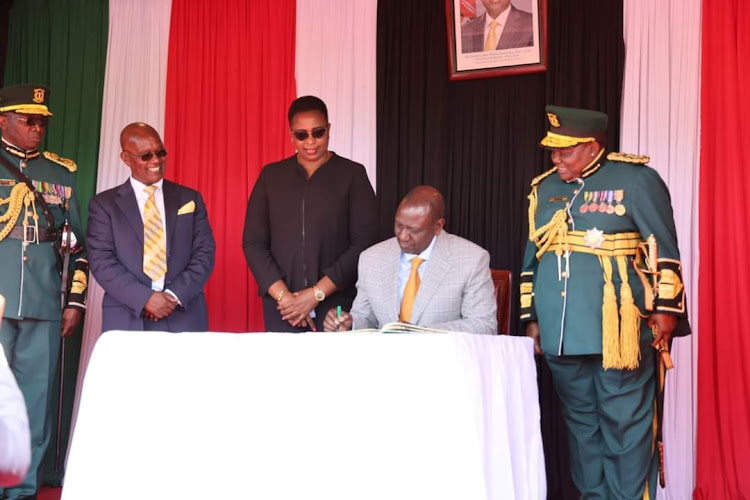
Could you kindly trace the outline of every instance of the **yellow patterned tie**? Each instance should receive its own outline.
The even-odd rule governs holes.
[[[146,187],[144,190],[148,195],[144,210],[144,246],[143,269],[144,273],[152,279],[152,281],[157,281],[165,275],[167,269],[166,256],[166,252],[164,240],[164,226],[162,222],[161,216],[156,204],[154,194],[158,186],[152,185]]]
[[[410,322],[412,310],[420,283],[420,278],[418,272],[418,268],[424,259],[415,256],[411,261],[411,270],[408,280],[404,289],[399,320],[402,322]]]
[[[492,21],[489,26],[489,31],[486,40],[485,39],[484,51],[492,51],[496,50],[497,45],[498,41],[497,32],[497,28],[499,25],[496,21]]]

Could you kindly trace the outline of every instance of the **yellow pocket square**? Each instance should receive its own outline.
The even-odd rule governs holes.
[[[177,214],[180,215],[189,213],[193,213],[195,210],[195,203],[194,201],[190,201],[184,205],[179,209]]]

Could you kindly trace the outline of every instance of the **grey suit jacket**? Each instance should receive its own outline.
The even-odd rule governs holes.
[[[509,14],[506,23],[495,50],[501,50],[522,47],[533,46],[533,19],[530,13],[517,9],[511,5]],[[461,27],[462,45],[462,53],[482,52],[484,48],[484,32],[486,13],[466,23]]]
[[[443,231],[439,235],[425,269],[412,311],[412,323],[444,330],[492,334],[497,332],[496,304],[489,266],[489,254],[482,248],[469,241]],[[370,247],[360,255],[358,269],[357,294],[352,307],[353,328],[379,328],[390,322],[398,321],[400,306],[398,295],[401,250],[395,237]]]

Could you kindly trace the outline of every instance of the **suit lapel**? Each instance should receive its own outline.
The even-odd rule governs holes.
[[[477,31],[472,35],[473,43],[472,41],[474,52],[480,52],[484,50],[484,28],[486,21],[486,13],[480,16],[481,20],[482,21],[478,21]]]
[[[134,191],[129,180],[119,187],[116,203],[125,218],[128,222],[140,243],[141,250],[143,248],[144,230],[143,223],[136,199]]]
[[[167,254],[169,257],[172,247],[172,243],[175,230],[179,201],[179,191],[177,185],[166,180],[163,182],[164,202],[166,223],[167,245]]]
[[[504,50],[508,48],[513,48],[517,46],[519,42],[519,38],[523,36],[523,32],[519,32],[520,27],[518,27],[520,15],[516,9],[511,6],[511,10],[506,21],[506,23],[500,38],[499,38],[496,50]]]
[[[436,242],[429,259],[424,265],[427,265],[419,287],[412,311],[411,322],[418,325],[421,316],[449,270],[448,258],[449,254],[444,229],[438,236]]]
[[[397,241],[394,237],[393,244],[387,250],[387,254],[384,258],[383,279],[384,295],[386,298],[386,311],[390,312],[391,317],[396,319],[388,321],[394,321],[398,320],[400,309],[400,304],[398,300],[399,290],[399,274],[401,251]]]

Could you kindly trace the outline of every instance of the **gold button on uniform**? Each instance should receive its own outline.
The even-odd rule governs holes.
[[[565,295],[565,291],[562,291],[561,293],[561,297],[563,297],[564,299]]]

